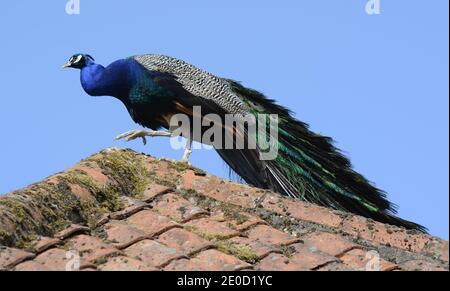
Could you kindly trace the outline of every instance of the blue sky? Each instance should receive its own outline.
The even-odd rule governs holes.
[[[81,0],[80,15],[68,15],[65,11],[66,0],[52,1],[36,1],[12,0],[2,2],[0,11],[1,59],[0,81],[2,89],[0,107],[0,194],[20,188],[66,168],[93,153],[110,146],[130,147],[159,157],[180,158],[183,152],[170,150],[169,139],[153,138],[145,148],[140,141],[129,143],[113,141],[114,135],[136,128],[122,104],[113,98],[91,98],[83,92],[79,83],[79,71],[61,70],[61,66],[73,53],[86,52],[94,56],[98,62],[106,65],[117,59],[141,53],[159,53],[178,57],[218,75],[235,79],[263,92],[293,110],[300,120],[310,123],[312,130],[333,137],[351,159],[355,168],[388,193],[391,200],[399,205],[399,215],[427,226],[433,234],[448,239],[449,195],[448,1],[381,0],[381,15],[368,15],[365,11],[366,0],[240,1],[236,0],[218,1],[195,0],[191,1],[131,1]],[[194,151],[191,160],[193,164],[216,175],[227,176],[227,168],[213,151]]]

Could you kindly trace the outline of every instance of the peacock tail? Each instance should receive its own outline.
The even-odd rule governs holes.
[[[274,178],[269,187],[288,196],[338,210],[352,212],[385,223],[422,231],[427,230],[422,226],[396,217],[396,206],[387,200],[386,193],[376,187],[360,174],[354,171],[350,162],[333,144],[333,140],[329,137],[319,135],[309,130],[308,125],[294,118],[289,110],[276,104],[274,100],[269,99],[259,92],[245,87],[235,81],[229,80],[234,92],[239,95],[250,108],[253,114],[278,114],[278,154],[274,160],[266,161],[266,166],[269,172]]]

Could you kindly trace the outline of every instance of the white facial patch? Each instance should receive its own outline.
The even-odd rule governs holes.
[[[73,63],[77,63],[81,60],[83,56],[82,55],[78,55],[76,59]]]

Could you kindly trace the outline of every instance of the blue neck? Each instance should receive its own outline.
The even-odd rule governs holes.
[[[82,86],[86,93],[92,96],[113,96],[121,99],[126,98],[131,87],[131,81],[128,77],[128,73],[126,60],[120,60],[115,62],[106,68],[101,65],[90,62],[83,68],[81,70],[80,78]]]

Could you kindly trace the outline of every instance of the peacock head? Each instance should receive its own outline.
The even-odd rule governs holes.
[[[63,66],[63,68],[72,68],[81,69],[94,62],[95,61],[93,57],[87,54],[74,54]]]

